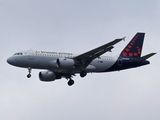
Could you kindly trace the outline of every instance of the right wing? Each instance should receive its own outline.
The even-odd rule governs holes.
[[[115,47],[112,46],[119,42],[125,39],[125,36],[124,38],[118,39],[116,39],[110,42],[99,47],[84,53],[73,58],[75,61],[78,67],[79,66],[83,66],[81,67],[86,68],[92,61],[93,60],[96,58],[98,58],[103,54],[109,51]]]

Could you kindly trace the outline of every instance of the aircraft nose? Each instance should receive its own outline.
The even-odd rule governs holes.
[[[14,58],[10,57],[7,59],[7,63],[12,64],[13,64],[13,59]]]

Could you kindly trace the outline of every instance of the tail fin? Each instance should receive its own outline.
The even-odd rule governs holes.
[[[123,50],[120,55],[120,57],[126,57],[139,58],[141,55],[143,45],[143,41],[144,39],[145,33],[137,33],[128,44]]]

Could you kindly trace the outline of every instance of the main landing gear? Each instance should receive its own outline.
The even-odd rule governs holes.
[[[80,74],[81,77],[85,77],[87,74],[88,73],[84,71],[83,70]]]
[[[72,80],[72,77],[76,75],[73,74],[69,74],[65,76],[68,81],[68,85],[71,86],[74,84],[74,80]]]
[[[66,78],[69,79],[68,84],[70,86],[72,86],[74,84],[74,80],[70,79],[73,77],[71,75]],[[82,71],[80,74],[81,77],[85,77],[87,74],[87,72],[86,71]]]
[[[74,84],[74,80],[73,80],[70,78],[68,82],[68,85],[71,86]]]
[[[30,78],[31,76],[31,68],[29,66],[28,69],[29,75],[28,73],[27,78]]]

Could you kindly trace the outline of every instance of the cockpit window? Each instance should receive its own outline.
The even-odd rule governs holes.
[[[24,55],[21,53],[16,53],[13,55]]]

